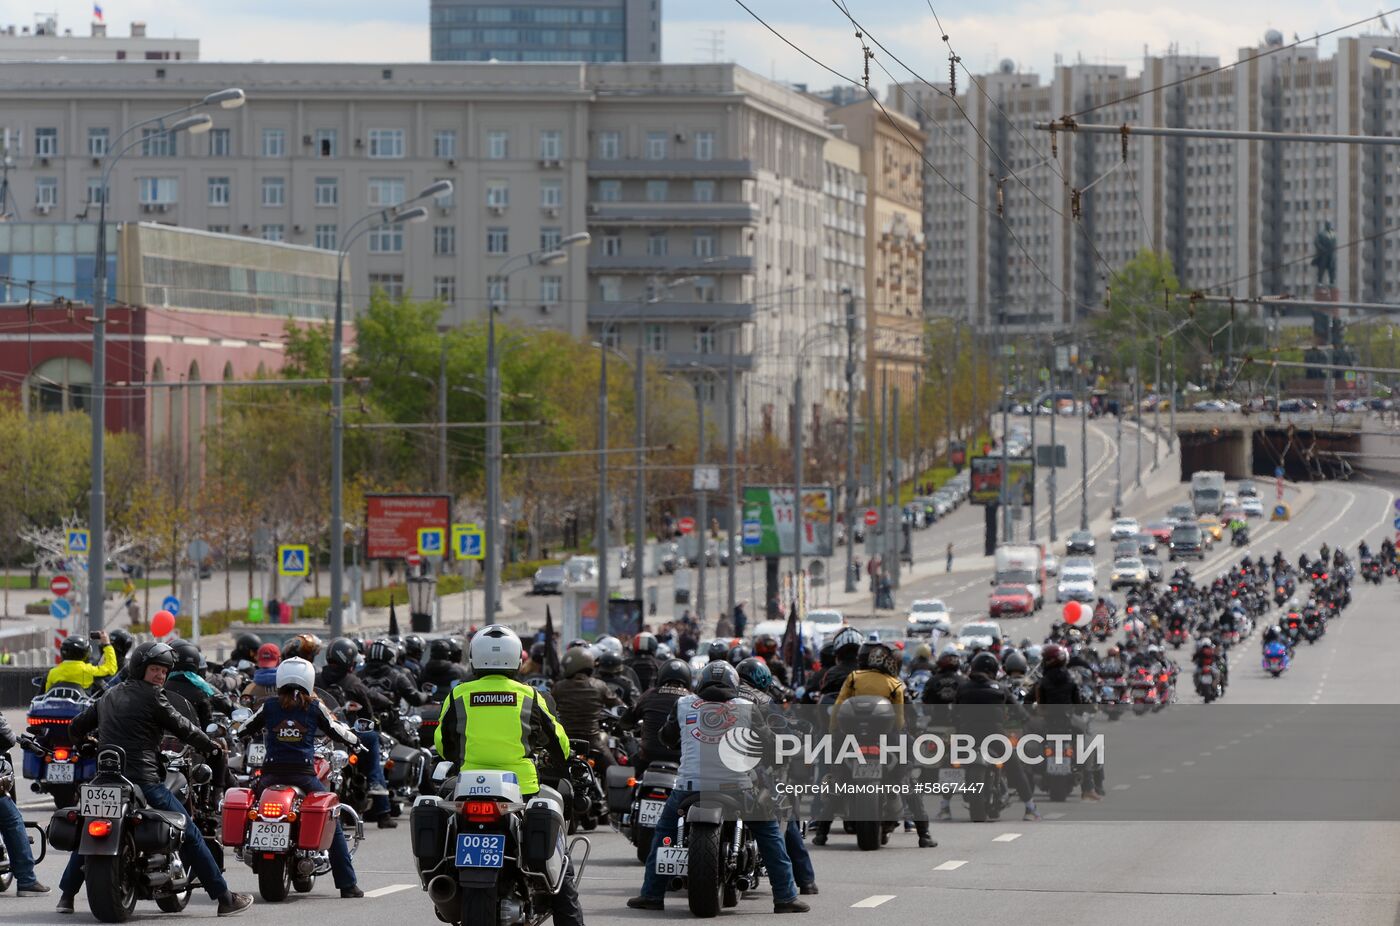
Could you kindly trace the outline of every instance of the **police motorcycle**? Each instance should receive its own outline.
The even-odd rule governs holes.
[[[412,847],[419,876],[440,921],[458,926],[494,924],[501,926],[537,926],[551,916],[553,896],[561,889],[572,862],[574,885],[581,878],[591,847],[587,837],[565,838],[565,812],[571,798],[568,782],[562,782],[559,790],[543,785],[526,803],[514,772],[487,769],[463,770],[453,775],[451,762],[439,762],[432,777],[441,794],[419,796],[410,812]]]
[[[14,767],[7,753],[0,753],[0,798],[15,799],[15,778]],[[4,843],[0,840],[0,892],[7,891],[13,882],[14,878],[11,861]],[[39,824],[25,820],[24,828],[33,830],[37,835],[38,850],[33,859],[36,866],[47,854],[47,836],[45,831]],[[43,747],[37,745],[31,735],[26,732],[20,736],[20,746],[27,754],[32,748],[42,752]],[[30,845],[35,845],[35,836],[27,836]]]
[[[60,684],[37,695],[31,700],[27,716],[27,726],[40,750],[26,750],[23,759],[23,777],[30,780],[32,791],[53,795],[56,808],[68,807],[76,803],[79,786],[95,774],[96,766],[92,757],[81,757],[68,732],[73,720],[91,705],[93,698],[79,686],[68,684]],[[34,687],[42,687],[45,679],[38,677],[33,680]]]

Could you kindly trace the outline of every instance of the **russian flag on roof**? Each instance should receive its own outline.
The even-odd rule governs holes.
[[[104,22],[104,16],[102,8],[99,3],[93,2],[93,17],[96,22]]]

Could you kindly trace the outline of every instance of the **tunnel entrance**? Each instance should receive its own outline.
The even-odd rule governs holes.
[[[1178,436],[1180,451],[1181,481],[1189,481],[1194,473],[1201,471],[1221,471],[1229,479],[1247,478],[1253,472],[1245,436],[1240,431],[1224,431],[1212,429],[1208,431],[1183,431]]]

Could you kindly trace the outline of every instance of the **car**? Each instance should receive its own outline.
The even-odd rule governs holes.
[[[598,573],[598,560],[595,556],[575,555],[566,560],[563,566],[566,584],[575,585],[596,582]]]
[[[1142,531],[1138,521],[1133,518],[1119,518],[1114,521],[1110,533],[1110,539],[1116,541],[1134,537]]]
[[[1237,492],[1241,499],[1253,497],[1259,497],[1258,489],[1255,483],[1251,481],[1241,481],[1238,486]]]
[[[981,620],[970,621],[959,628],[955,645],[963,651],[977,645],[983,648],[989,648],[993,642],[1002,639],[1002,631],[999,624],[993,621]],[[1024,591],[1018,587],[1009,587],[1013,591],[1017,590]]]
[[[562,594],[566,576],[564,567],[560,565],[546,565],[537,569],[533,577],[531,593],[535,595]]]
[[[1195,521],[1195,514],[1194,510],[1190,504],[1177,504],[1170,507],[1166,514],[1166,519],[1178,522]]]
[[[846,619],[841,611],[833,609],[812,609],[807,612],[806,621],[811,623],[817,628],[819,635],[822,640],[846,625]]]
[[[1044,556],[1043,563],[1044,572],[1048,576],[1057,576],[1060,565],[1059,558],[1054,554],[1047,551]]]
[[[1182,523],[1173,529],[1171,541],[1169,545],[1169,561],[1187,558],[1194,558],[1198,560],[1203,560],[1205,556],[1206,533],[1198,524],[1190,523]]]
[[[1079,601],[1092,601],[1096,596],[1096,579],[1093,567],[1071,566],[1066,564],[1061,570],[1056,590],[1056,602],[1061,603],[1072,600]]]
[[[1149,572],[1140,558],[1121,558],[1115,561],[1111,576],[1111,589],[1115,591],[1122,587],[1131,587],[1136,588],[1147,584],[1149,580]]]
[[[1256,496],[1247,496],[1242,499],[1241,509],[1247,518],[1262,517],[1264,514],[1264,507],[1262,501]]]
[[[1198,519],[1198,524],[1205,532],[1209,533],[1213,541],[1219,541],[1222,537],[1224,525],[1219,517],[1211,514],[1203,514]]]
[[[1174,523],[1166,520],[1154,521],[1146,525],[1145,532],[1153,536],[1159,544],[1169,543],[1172,529],[1175,525]]]
[[[1096,543],[1092,533],[1086,530],[1077,530],[1070,534],[1066,543],[1066,555],[1083,554],[1094,555],[1096,551]]]
[[[1144,555],[1150,554],[1156,552],[1159,542],[1156,536],[1148,532],[1142,532],[1135,538],[1138,548],[1139,554]]]
[[[1227,505],[1223,508],[1219,516],[1222,523],[1227,525],[1233,521],[1238,520],[1244,520],[1245,514],[1241,504]]]
[[[996,616],[1010,614],[1032,615],[1035,610],[1035,598],[1025,585],[999,585],[994,587],[989,599],[989,615]]]
[[[1113,556],[1114,560],[1128,557],[1133,557],[1141,554],[1140,546],[1135,534],[1133,537],[1126,538],[1114,543]]]
[[[911,603],[907,620],[906,635],[910,637],[927,637],[935,639],[950,633],[952,615],[945,603],[938,599],[918,599]]]
[[[1148,573],[1149,581],[1154,583],[1162,581],[1164,573],[1163,563],[1159,557],[1154,556],[1142,556],[1141,560]]]

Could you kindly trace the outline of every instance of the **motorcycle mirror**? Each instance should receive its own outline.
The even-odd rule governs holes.
[[[220,725],[216,723],[210,723],[205,728],[205,733],[211,737],[221,735],[222,731]]]
[[[244,723],[252,718],[252,711],[246,707],[239,707],[234,710],[231,719],[236,723]]]

